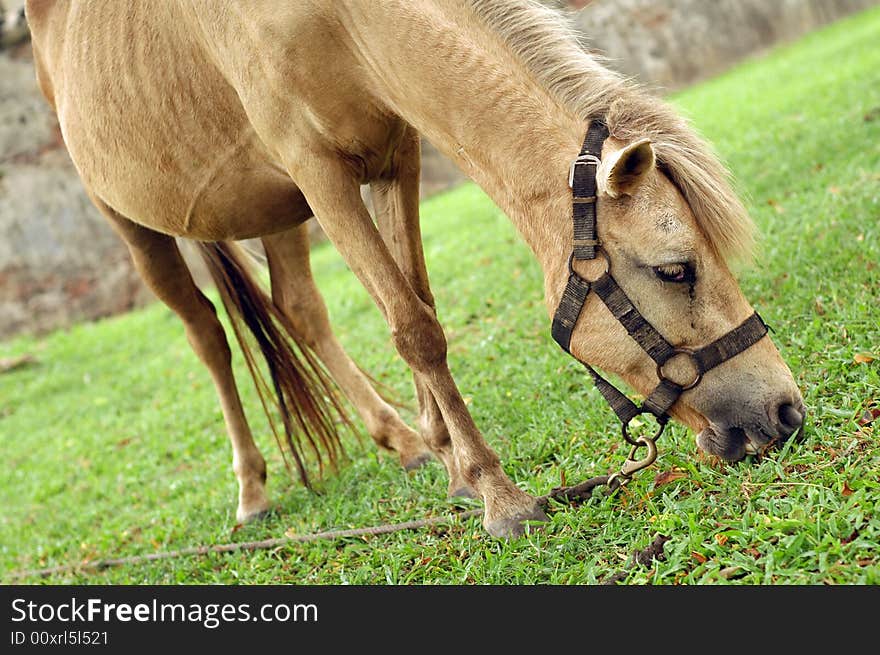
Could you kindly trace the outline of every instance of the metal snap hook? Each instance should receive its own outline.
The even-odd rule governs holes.
[[[658,452],[654,438],[641,436],[637,439],[634,444],[627,459],[622,465],[620,470],[609,477],[607,484],[613,490],[625,485],[630,481],[635,473],[649,466],[655,462],[658,456]],[[641,447],[648,449],[645,456],[640,459],[635,459],[636,454]]]
[[[647,437],[639,437],[636,444],[632,448],[628,458],[621,467],[621,474],[631,477],[636,472],[648,467],[656,461],[658,453],[657,447],[654,439]],[[635,459],[636,452],[643,446],[647,448],[647,453],[640,459]]]
[[[629,482],[635,474],[643,469],[647,468],[657,460],[657,445],[651,437],[639,437],[629,452],[629,456],[620,468],[617,473],[612,473],[607,482],[609,488],[613,491],[615,491]],[[640,459],[635,459],[636,453],[643,447],[647,448],[648,452]]]

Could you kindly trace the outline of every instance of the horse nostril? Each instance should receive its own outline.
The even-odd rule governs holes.
[[[798,430],[802,426],[804,418],[802,412],[792,405],[786,403],[779,406],[778,414],[780,425],[785,436],[789,436]]]

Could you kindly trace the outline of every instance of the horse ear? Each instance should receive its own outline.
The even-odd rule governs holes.
[[[614,198],[624,195],[631,195],[644,180],[646,176],[656,166],[656,160],[654,150],[649,139],[645,138],[628,145],[604,159],[597,174],[597,182],[600,190]]]

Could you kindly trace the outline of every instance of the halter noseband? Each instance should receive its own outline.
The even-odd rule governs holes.
[[[755,344],[767,334],[767,327],[756,311],[740,325],[710,344],[695,350],[671,345],[639,312],[612,276],[610,258],[605,254],[607,269],[596,281],[585,280],[574,269],[574,261],[594,260],[601,247],[596,228],[598,192],[596,178],[603,144],[610,132],[602,119],[592,119],[582,149],[570,167],[569,182],[573,196],[573,232],[572,251],[569,257],[569,278],[552,322],[552,336],[564,351],[570,354],[570,343],[573,330],[591,290],[597,295],[629,334],[656,364],[659,383],[639,407],[586,363],[581,361],[592,377],[598,389],[621,421],[623,437],[633,446],[633,451],[642,446],[648,446],[650,462],[657,456],[654,442],[662,433],[669,419],[668,411],[683,392],[697,386],[705,373]],[[634,438],[629,433],[629,424],[637,415],[651,413],[657,420],[659,428],[654,436]],[[664,373],[664,368],[673,359],[687,357],[694,371],[691,379],[674,381]],[[648,464],[633,462],[636,466],[629,472],[625,466],[621,473],[625,480],[634,471]]]

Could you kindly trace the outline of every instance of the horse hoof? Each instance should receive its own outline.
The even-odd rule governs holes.
[[[236,517],[239,524],[244,525],[263,521],[274,515],[274,508],[269,506],[267,507],[246,512],[239,510]]]
[[[415,470],[422,466],[433,459],[433,456],[429,453],[421,453],[402,462],[403,467],[407,472]]]
[[[513,516],[491,520],[484,522],[484,526],[491,536],[502,539],[506,539],[518,537],[524,534],[526,529],[525,521],[547,522],[549,519],[540,506],[536,504],[532,509]]]
[[[464,485],[458,487],[453,490],[449,490],[447,498],[451,499],[458,498],[477,498],[476,494],[470,486]]]

